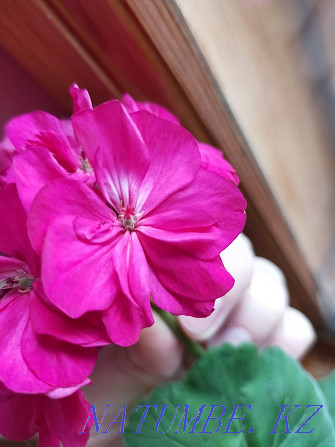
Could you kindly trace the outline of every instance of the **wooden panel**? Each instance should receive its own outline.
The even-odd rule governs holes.
[[[248,203],[248,221],[247,230],[256,244],[258,253],[273,259],[283,270],[287,277],[295,305],[306,312],[316,325],[323,323],[315,301],[316,287],[308,266],[303,258],[250,150],[246,141],[214,80],[175,3],[161,0],[131,0],[127,1],[107,0],[94,2],[79,0],[32,0],[25,2],[18,0],[1,0],[0,5],[0,35],[4,48],[62,104],[70,111],[71,105],[66,90],[74,80],[90,90],[96,104],[113,96],[120,97],[123,90],[128,90],[139,99],[154,100],[170,108],[200,140],[211,142],[223,148],[228,158],[237,168]]]
[[[36,0],[23,1],[19,0],[0,0],[0,39],[2,47],[15,58],[20,65],[34,78],[61,104],[71,113],[72,106],[68,92],[68,88],[74,81],[91,90],[94,101],[99,103],[111,96],[116,96],[120,94],[118,90],[110,78],[106,76],[103,70],[72,35],[70,31],[42,1]]]
[[[247,231],[255,243],[258,253],[268,257],[276,262],[283,270],[287,278],[291,293],[293,305],[305,312],[317,326],[322,322],[316,300],[316,285],[310,269],[295,240],[267,184],[241,131],[236,123],[222,94],[211,74],[205,61],[175,3],[171,1],[162,2],[158,0],[147,2],[143,0],[126,0],[128,4],[154,43],[190,100],[194,108],[201,118],[210,132],[213,140],[223,149],[227,157],[235,166],[242,181],[242,187],[248,202],[248,218]],[[204,7],[209,5],[204,3]]]

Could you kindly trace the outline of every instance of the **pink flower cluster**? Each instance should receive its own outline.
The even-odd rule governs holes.
[[[86,384],[95,364],[98,347],[112,343],[128,346],[136,342],[142,329],[153,324],[151,301],[159,307],[172,313],[204,317],[213,311],[215,300],[229,291],[235,282],[221,262],[219,254],[234,240],[244,227],[246,202],[237,186],[238,180],[234,170],[215,148],[198,142],[168,111],[154,104],[136,102],[126,94],[122,102],[109,101],[93,109],[88,93],[75,85],[71,89],[75,112],[70,120],[62,121],[44,112],[36,112],[15,118],[7,125],[5,138],[0,147],[0,399],[0,433],[13,440],[24,440],[39,432],[40,446],[85,446],[88,434],[79,434],[87,418],[89,406],[79,388]]]

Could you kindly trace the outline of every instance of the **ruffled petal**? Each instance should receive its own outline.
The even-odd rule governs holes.
[[[73,103],[73,109],[74,113],[87,109],[92,109],[92,102],[89,94],[87,90],[85,89],[80,89],[78,85],[75,82],[70,88],[70,93],[72,97]]]
[[[184,237],[187,243],[188,231],[195,233],[202,227],[204,232],[212,226],[216,226],[221,231],[215,241],[208,239],[210,246],[208,253],[198,253],[196,244],[194,247],[193,256],[198,257],[209,256],[213,250],[216,256],[222,251],[240,234],[244,227],[246,219],[245,209],[246,202],[241,192],[231,181],[201,168],[196,179],[187,187],[170,196],[149,214],[141,218],[140,225],[161,229],[177,233],[179,232],[180,240]],[[199,231],[199,238],[204,242],[203,234]]]
[[[61,179],[47,185],[39,192],[34,201],[29,212],[28,219],[28,228],[30,239],[34,248],[38,253],[42,252],[43,245],[47,229],[53,220],[62,216],[72,216],[73,220],[78,216],[85,218],[98,224],[102,222],[115,220],[115,214],[108,208],[97,194],[90,187],[71,179]]]
[[[30,317],[34,331],[39,334],[43,334],[50,335],[57,339],[69,342],[74,344],[88,347],[101,346],[108,344],[110,341],[101,322],[101,314],[96,312],[87,313],[78,319],[73,319],[61,312],[54,306],[50,303],[45,295],[41,282],[37,280],[32,284],[37,295],[31,298]]]
[[[147,260],[153,274],[159,282],[169,293],[174,295],[177,302],[186,298],[196,301],[201,306],[201,301],[205,302],[214,301],[228,292],[233,286],[234,280],[230,274],[225,269],[219,256],[211,260],[201,260],[188,255],[182,250],[171,244],[149,238],[143,234],[139,234],[139,238],[143,247]],[[171,312],[177,314],[182,308],[182,314],[196,316],[203,316],[195,309],[188,306],[187,300],[180,302],[179,306],[171,304],[170,301],[164,302],[164,297],[159,295],[155,290],[151,289],[151,294],[153,299],[158,306]]]
[[[233,182],[238,186],[239,182],[239,179],[234,169],[227,160],[224,159],[221,151],[214,147],[204,143],[198,143],[201,156],[201,165],[203,168],[222,176]]]
[[[38,150],[28,150],[25,152],[17,155],[14,159],[14,173],[19,194],[23,205],[26,210],[29,210],[33,200],[42,187],[54,180],[64,177],[68,175],[67,171],[59,165],[51,153],[46,148],[41,148]]]
[[[28,321],[22,335],[21,343],[22,355],[30,370],[41,380],[52,385],[52,388],[59,387],[67,387],[74,386],[82,382],[93,370],[96,361],[97,351],[95,348],[85,348],[57,340],[52,337],[45,335],[39,335],[34,332],[30,321]]]
[[[106,199],[118,210],[120,209],[120,200],[125,205],[135,206],[140,186],[149,166],[149,154],[141,135],[124,107],[117,101],[110,101],[92,110],[85,110],[76,114],[72,118],[74,128],[77,139],[84,149],[86,155],[95,169],[97,181]]]
[[[106,328],[112,341],[122,346],[128,346],[135,343],[138,339],[141,330],[145,327],[151,326],[154,322],[151,310],[150,301],[150,275],[146,259],[144,254],[136,232],[130,232],[126,231],[123,235],[113,247],[111,253],[114,267],[119,279],[121,291],[110,308],[105,311],[103,317]]]
[[[27,219],[26,214],[19,199],[15,184],[7,184],[0,191],[0,251],[6,254],[23,261],[32,269],[38,263],[36,255],[33,251],[30,242],[28,238],[26,225]]]
[[[140,211],[144,211],[144,216],[164,201],[168,197],[177,191],[184,188],[193,181],[197,174],[200,166],[200,155],[197,143],[193,136],[181,126],[144,111],[131,114],[131,117],[138,128],[145,143],[149,150],[150,156],[150,167],[141,185],[137,206]]]
[[[23,294],[17,293],[5,298],[0,301],[0,325],[1,329],[0,346],[1,357],[0,368],[0,381],[4,383],[7,388],[15,392],[34,393],[44,393],[50,390],[52,387],[38,378],[30,369],[23,358],[21,348],[21,343],[24,332],[29,320],[29,293]]]
[[[166,109],[154,103],[146,102],[138,102],[133,99],[129,94],[125,94],[122,100],[124,105],[129,112],[147,111],[161,118],[177,123],[179,123],[179,119],[170,112]]]
[[[42,279],[46,293],[50,301],[59,309],[72,318],[77,318],[88,312],[105,310],[111,305],[118,291],[118,284],[110,253],[110,244],[92,244],[78,238],[73,227],[73,218],[66,216],[53,221],[48,230],[43,248],[42,259]]]

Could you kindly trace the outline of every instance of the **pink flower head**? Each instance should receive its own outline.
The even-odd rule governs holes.
[[[0,381],[10,390],[22,393],[46,393],[56,387],[66,387],[76,385],[81,382],[92,372],[96,358],[96,348],[85,348],[67,343],[60,337],[55,337],[40,335],[38,330],[40,325],[48,324],[52,326],[57,323],[57,319],[62,320],[60,315],[48,309],[48,302],[40,278],[40,258],[33,250],[27,235],[26,222],[26,216],[18,197],[14,183],[3,187],[0,191],[0,327],[2,328],[0,340]],[[68,316],[64,316],[65,322],[62,327],[66,326]],[[42,313],[42,321],[39,320]],[[89,338],[90,333],[85,337]]]
[[[78,180],[92,184],[95,180],[88,162],[74,138],[72,126],[70,121],[61,121],[49,114],[41,111],[37,111],[13,119],[7,124],[6,132],[17,153],[13,161],[13,171],[20,198],[26,210],[28,210],[37,192],[49,182],[59,178],[72,176]]]
[[[81,433],[87,419],[90,407],[83,394],[82,391],[77,391],[70,395],[64,395],[67,397],[56,398],[41,394],[23,394],[10,392],[0,385],[0,434],[13,441],[23,441],[39,433],[39,447],[60,447],[60,441],[63,447],[84,447],[87,443],[89,435],[89,430],[85,433]],[[57,396],[59,390],[55,390],[52,396]],[[92,426],[92,421],[89,421],[89,425]]]
[[[245,200],[236,186],[229,180],[201,167],[199,148],[195,138],[180,125],[145,111],[130,113],[117,101],[110,101],[92,110],[88,109],[76,113],[72,118],[76,137],[92,164],[99,187],[99,194],[85,185],[69,179],[56,181],[45,186],[36,197],[29,215],[29,233],[34,247],[42,256],[42,278],[49,300],[71,318],[76,319],[88,312],[101,312],[101,318],[111,341],[121,345],[129,345],[137,341],[141,329],[153,323],[150,298],[160,307],[173,313],[204,317],[212,312],[215,300],[231,289],[234,281],[221,262],[219,254],[241,233],[245,223]]]

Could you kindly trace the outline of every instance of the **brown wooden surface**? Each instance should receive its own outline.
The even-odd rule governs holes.
[[[293,305],[305,312],[316,325],[323,324],[316,301],[316,285],[311,271],[276,202],[243,135],[213,78],[203,57],[175,3],[170,1],[153,0],[149,2],[142,0],[127,0],[127,3],[138,19],[188,96],[195,110],[199,114],[217,145],[224,149],[224,153],[237,169],[248,204],[248,214],[247,233],[251,236],[258,254],[268,257],[279,265],[287,277]]]
[[[19,0],[1,0],[0,5],[0,38],[3,46],[20,64],[27,71],[70,112],[71,104],[67,89],[72,82],[77,81],[80,86],[90,89],[95,104],[113,97],[119,97],[126,89],[138,99],[154,100],[171,109],[188,129],[200,140],[211,142],[223,149],[227,158],[235,165],[242,182],[242,188],[248,201],[248,215],[247,232],[253,240],[257,253],[270,258],[280,266],[287,277],[294,305],[305,312],[317,326],[323,323],[316,304],[316,287],[313,277],[281,212],[247,143],[209,69],[175,3],[168,0],[131,0],[127,1],[109,0],[95,2],[68,0],[32,0],[26,3]]]

